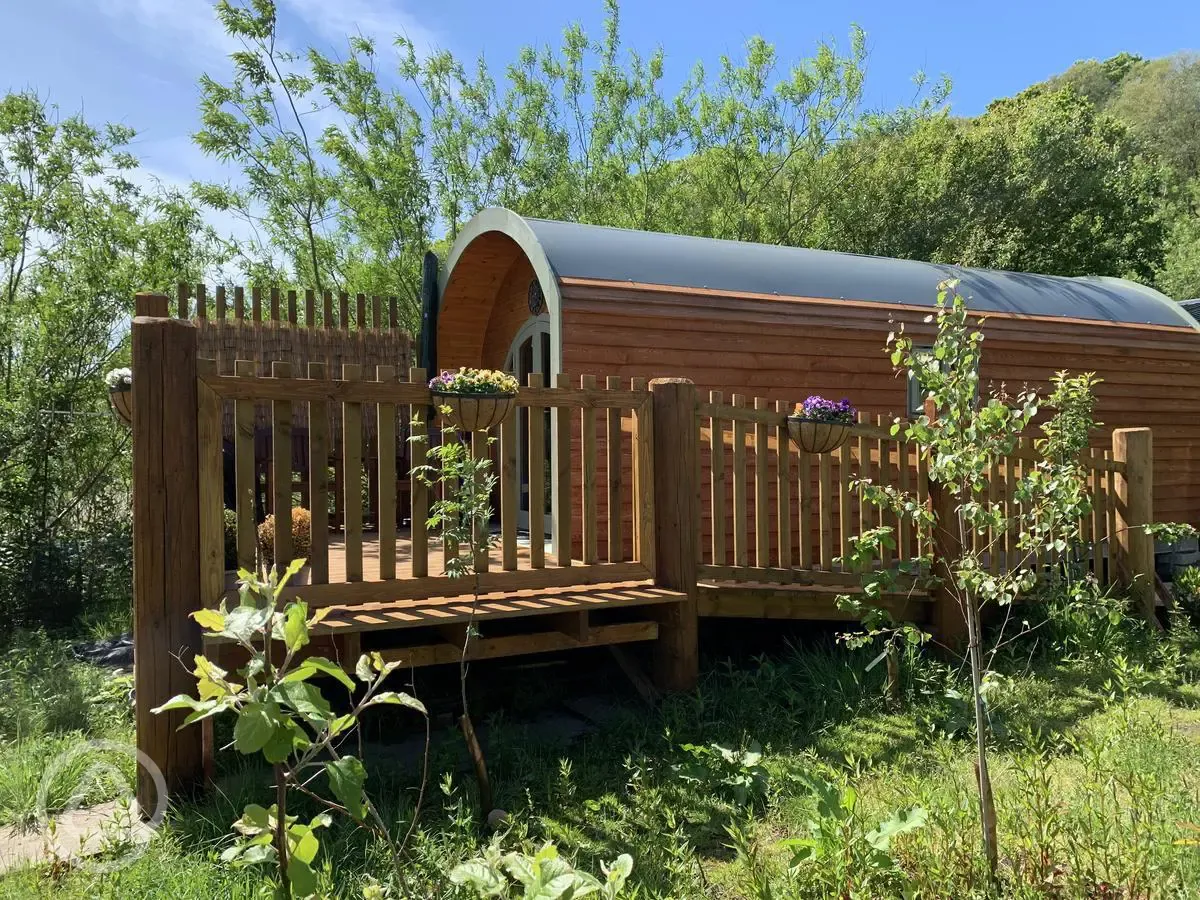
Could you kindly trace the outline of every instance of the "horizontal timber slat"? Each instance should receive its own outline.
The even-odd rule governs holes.
[[[286,588],[282,595],[285,599],[302,598],[313,608],[364,603],[373,603],[461,596],[469,581],[446,576],[429,576],[425,578],[300,586]],[[601,563],[592,566],[575,565],[563,567],[479,573],[480,592],[508,591],[592,585],[652,579],[652,573],[642,564],[635,562]]]

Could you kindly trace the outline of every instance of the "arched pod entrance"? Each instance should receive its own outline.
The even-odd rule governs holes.
[[[520,216],[503,209],[488,209],[469,221],[454,243],[442,273],[437,331],[438,365],[446,370],[468,365],[502,369],[516,334],[531,320],[543,315],[548,323],[550,341],[549,370],[545,374],[547,385],[561,369],[561,301],[557,278],[533,230]]]

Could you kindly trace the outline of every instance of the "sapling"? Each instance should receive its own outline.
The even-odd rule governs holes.
[[[489,456],[472,452],[472,440],[485,441],[488,447],[495,441],[484,432],[461,433],[447,422],[440,430],[441,440],[428,449],[426,465],[412,468],[412,476],[431,488],[441,486],[437,498],[430,508],[427,527],[441,530],[446,555],[445,574],[452,578],[471,579],[473,597],[469,617],[463,632],[459,664],[461,713],[460,726],[471,754],[479,786],[482,811],[486,817],[492,812],[492,793],[485,760],[472,723],[468,693],[469,656],[472,642],[477,636],[475,618],[478,608],[480,589],[478,558],[489,553],[495,541],[488,526],[492,515],[491,496],[497,480]],[[415,421],[411,441],[426,441],[423,421]]]
[[[424,715],[428,747],[428,715],[421,701],[405,693],[383,690],[383,682],[401,663],[385,661],[377,651],[361,655],[355,667],[356,682],[338,663],[324,657],[300,653],[310,642],[310,632],[329,613],[326,607],[310,615],[303,599],[280,603],[282,591],[306,561],[296,559],[281,576],[272,571],[266,580],[246,570],[239,571],[239,604],[232,608],[204,609],[191,614],[209,638],[223,638],[243,650],[249,659],[236,680],[204,655],[195,655],[196,697],[178,695],[153,711],[190,710],[181,728],[229,711],[236,716],[232,747],[245,755],[260,755],[274,769],[276,797],[270,808],[250,803],[233,827],[241,837],[222,854],[222,860],[237,866],[274,864],[283,897],[309,897],[319,890],[313,864],[320,847],[318,831],[331,823],[330,811],[340,813],[370,828],[389,845],[398,884],[405,884],[401,861],[403,843],[395,840],[363,788],[368,773],[359,759],[339,749],[358,725],[361,714],[370,707],[396,704]],[[334,679],[346,689],[351,701],[349,713],[337,714],[314,681],[319,675]],[[328,809],[305,822],[288,813],[288,797],[292,790],[310,797]],[[333,800],[319,795],[311,785],[324,773]],[[415,825],[421,799],[412,817]]]
[[[937,326],[932,349],[917,348],[902,326],[887,338],[891,363],[917,380],[926,394],[925,413],[909,422],[895,421],[891,432],[917,445],[927,464],[931,490],[944,492],[945,501],[928,506],[910,493],[860,480],[863,500],[913,523],[926,549],[940,544],[957,548],[957,555],[934,554],[915,560],[903,558],[891,569],[874,569],[873,562],[883,547],[896,547],[891,526],[880,526],[854,538],[849,566],[864,571],[864,598],[868,601],[894,587],[900,575],[921,576],[941,585],[958,605],[966,626],[966,657],[970,673],[983,849],[989,871],[995,873],[998,856],[996,813],[988,764],[989,726],[986,698],[994,683],[983,646],[982,617],[988,608],[1007,607],[1036,584],[1040,557],[1060,556],[1079,539],[1079,519],[1090,509],[1084,470],[1076,462],[1091,427],[1091,375],[1071,379],[1062,372],[1056,379],[1056,413],[1038,446],[1044,456],[1015,488],[1016,513],[988,494],[989,476],[1001,459],[1011,454],[1039,409],[1039,397],[1029,389],[1011,395],[1002,388],[983,393],[978,380],[983,338],[980,321],[973,321],[953,281],[939,286],[936,312],[925,320]],[[889,641],[885,654],[899,640],[921,644],[926,636],[911,626],[901,625],[863,604],[868,631]],[[984,556],[1000,552],[998,541],[1008,531],[1016,531],[1016,553],[1000,571],[989,571]]]

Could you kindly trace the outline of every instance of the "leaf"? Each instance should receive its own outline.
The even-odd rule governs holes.
[[[897,810],[891,817],[880,824],[878,828],[868,833],[867,840],[875,849],[885,852],[889,852],[891,840],[898,835],[923,827],[927,820],[927,811],[922,807],[918,806],[908,809]]]
[[[221,612],[211,609],[202,609],[191,613],[191,617],[195,620],[200,627],[206,631],[213,634],[219,634],[225,629],[225,617]]]
[[[252,754],[262,749],[271,738],[279,721],[278,710],[272,711],[269,704],[251,702],[240,711],[234,731],[234,744],[236,749],[243,754]]]
[[[329,778],[330,788],[335,797],[343,804],[354,819],[362,822],[366,812],[363,791],[363,787],[366,777],[366,772],[361,762],[353,756],[346,756],[325,764],[325,770]]]
[[[375,676],[371,666],[371,661],[368,654],[362,654],[359,658],[356,665],[355,672],[358,679],[363,682],[368,682]]]
[[[307,721],[319,726],[324,724],[333,718],[332,708],[315,685],[300,681],[280,683],[271,693],[278,696],[285,704],[293,709]]]
[[[497,897],[502,896],[508,885],[507,881],[501,873],[495,871],[482,860],[469,860],[458,865],[450,873],[450,879],[453,884],[461,886],[468,886],[474,889],[477,894],[484,897]]]
[[[181,694],[173,697],[163,704],[157,707],[152,708],[151,712],[156,715],[165,712],[173,710],[184,709],[194,710],[201,706],[202,702],[185,694]]]
[[[317,892],[317,882],[315,874],[309,864],[294,856],[288,860],[287,871],[294,897],[309,897]]]
[[[368,706],[379,705],[401,705],[415,710],[426,716],[428,711],[422,702],[406,693],[388,691],[377,694],[369,701]]]
[[[344,685],[350,691],[354,691],[355,683],[341,667],[324,657],[313,656],[306,658],[299,663],[296,668],[287,673],[280,679],[281,683],[296,681],[303,681],[315,674],[324,674],[334,678]]]
[[[284,615],[284,640],[288,651],[294,651],[308,644],[309,638],[307,620],[307,604],[302,601],[298,601],[288,605]]]

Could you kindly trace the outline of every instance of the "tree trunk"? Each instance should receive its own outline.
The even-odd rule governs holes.
[[[971,673],[975,720],[977,760],[976,765],[977,782],[979,794],[983,845],[989,876],[994,878],[998,862],[998,841],[996,815],[987,757],[987,742],[988,724],[981,690],[983,666],[981,644],[981,631],[978,611],[975,606],[974,598],[968,596],[965,603],[969,637],[969,658]]]

